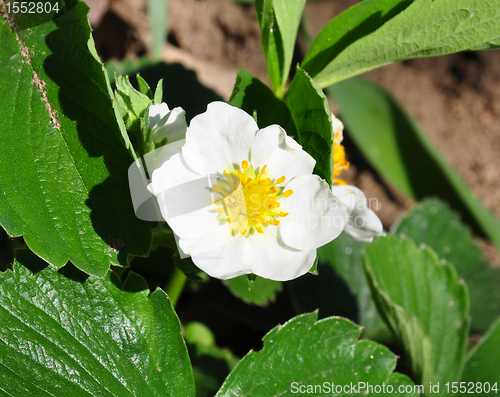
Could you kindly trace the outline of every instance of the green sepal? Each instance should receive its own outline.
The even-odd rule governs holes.
[[[116,83],[115,96],[115,100],[117,101],[121,115],[124,121],[127,130],[134,132],[139,132],[141,129],[141,119],[151,102],[151,100],[145,95],[135,89],[130,82],[128,76],[117,76],[115,79]]]
[[[157,105],[158,104],[162,103],[163,95],[163,79],[160,79],[157,84],[155,91],[153,100],[153,104]]]
[[[318,275],[317,267],[319,258],[317,254],[314,262],[312,266],[308,272],[314,275]]]
[[[153,100],[154,99],[152,91],[150,87],[146,81],[141,77],[139,73],[137,73],[136,76],[140,92],[145,95],[151,100]]]
[[[153,236],[152,243],[150,251],[155,251],[161,246],[165,246],[175,250],[177,250],[177,246],[176,244],[174,235],[171,229],[163,222],[159,226],[151,231]]]
[[[250,291],[252,289],[255,283],[255,281],[257,277],[255,274],[251,273],[252,274],[247,274],[248,286]]]

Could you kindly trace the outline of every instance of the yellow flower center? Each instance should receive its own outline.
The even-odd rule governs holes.
[[[340,132],[335,132],[334,135],[333,153],[334,169],[333,167],[332,182],[333,184],[342,185],[348,184],[343,180],[335,177],[339,176],[344,170],[349,170],[350,164],[346,159],[345,153],[345,149],[341,142],[343,138]]]
[[[283,187],[276,186],[286,181],[285,175],[274,181],[266,172],[267,164],[258,171],[244,159],[241,165],[241,170],[230,173],[224,170],[224,178],[218,178],[218,183],[211,187],[223,197],[216,202],[222,204],[217,210],[219,212],[218,219],[223,222],[227,221],[231,226],[233,235],[241,234],[247,237],[255,231],[259,233],[264,233],[264,229],[270,225],[277,226],[281,223],[277,218],[289,215],[279,209],[280,205],[279,199],[288,197],[293,194],[292,190],[283,191]]]

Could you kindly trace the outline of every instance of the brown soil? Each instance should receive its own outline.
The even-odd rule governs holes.
[[[482,201],[499,217],[500,210],[500,106],[500,51],[456,54],[434,58],[418,59],[387,66],[368,73],[367,77],[376,82],[392,93],[421,125],[434,143]],[[254,8],[225,0],[170,0],[169,27],[169,45],[165,50],[165,60],[179,62],[196,71],[201,82],[215,91],[226,100],[230,95],[237,68],[245,68],[268,84],[266,65],[260,42],[260,34],[256,20]],[[91,7],[91,21],[95,29],[96,44],[102,59],[130,57],[137,57],[144,54],[150,44],[148,29],[146,0],[86,0]],[[346,178],[366,191],[368,197],[377,197],[382,204],[378,212],[386,227],[390,226],[400,214],[413,204],[386,186],[371,170],[361,169],[354,164]],[[314,36],[332,17],[359,1],[353,0],[326,0],[309,2],[305,11],[308,27]],[[485,251],[492,262],[500,262],[491,246],[486,244]]]

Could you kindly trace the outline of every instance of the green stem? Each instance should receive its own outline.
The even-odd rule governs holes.
[[[281,84],[280,86],[274,88],[274,92],[276,97],[280,99],[282,99],[283,98],[284,88]]]
[[[165,290],[171,301],[173,307],[175,307],[180,297],[185,284],[187,280],[187,278],[183,272],[177,267],[175,267],[172,275],[169,281],[166,286]]]
[[[139,157],[143,157],[145,153],[145,148],[144,137],[142,132],[142,128],[141,126],[141,130],[135,131],[135,133],[137,141],[137,146]]]

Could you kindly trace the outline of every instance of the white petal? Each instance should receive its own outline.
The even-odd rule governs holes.
[[[219,205],[214,205],[207,177],[200,175],[189,168],[182,158],[182,154],[176,154],[152,173],[152,182],[148,187],[157,198],[162,215],[174,232],[182,239],[195,239],[201,236],[218,224],[216,209]]]
[[[185,139],[183,139],[167,144],[144,155],[144,159],[146,163],[150,176],[153,172],[153,171],[159,168],[168,160],[175,154],[181,153],[181,148],[185,143]]]
[[[242,160],[249,160],[252,143],[258,127],[253,118],[242,110],[222,102],[213,102],[208,105],[207,111],[193,118],[186,134],[187,142],[183,149],[183,155],[189,166],[200,173],[204,172],[210,174],[222,173],[225,169],[229,172],[240,169]],[[196,142],[198,150],[194,147],[193,142]],[[203,167],[199,167],[201,157]]]
[[[349,221],[345,228],[346,233],[357,240],[361,241],[370,242],[376,237],[385,235],[382,223],[374,211],[369,208],[368,209],[366,197],[361,190],[354,186],[344,185],[333,185],[332,190],[333,194],[340,198],[347,206],[349,217]]]
[[[152,184],[148,185],[148,176],[150,177],[153,171],[158,168],[175,154],[180,153],[180,149],[184,141],[179,141],[155,150],[144,155],[142,159],[136,160],[129,168],[129,182],[132,200],[137,217],[144,220],[153,221],[163,220],[156,198],[152,194]],[[144,171],[144,164],[145,162],[148,175]]]
[[[187,182],[197,180],[205,176],[197,173],[188,167],[182,156],[182,152],[171,155],[169,160],[164,162],[161,166],[153,170],[151,177],[152,181],[150,188],[151,192],[156,195],[175,186],[183,184]]]
[[[343,140],[343,132],[344,126],[342,122],[332,114],[332,131],[334,136],[334,140],[335,144],[340,145]]]
[[[282,211],[290,214],[280,219],[281,234],[285,243],[292,247],[303,250],[314,249],[326,244],[336,238],[342,231],[348,219],[347,209],[340,199],[333,195],[327,183],[316,175],[304,175],[295,178],[287,184],[284,190],[292,190],[293,194],[287,198],[280,199]]]
[[[316,257],[316,250],[301,250],[295,249],[285,244],[280,234],[280,229],[272,226],[268,226],[264,234],[255,233],[247,238],[251,244],[245,246],[245,252],[244,259],[251,272],[261,277],[278,281],[286,281],[294,279],[308,272],[313,265]]]
[[[156,143],[160,142],[165,138],[167,138],[169,143],[185,138],[186,134],[187,126],[184,109],[180,107],[176,107],[169,112],[156,123],[151,125],[151,140]]]
[[[148,120],[149,120],[149,124],[150,126],[154,126],[164,117],[171,111],[166,103],[160,103],[162,104],[155,105],[151,105],[149,109]]]
[[[306,152],[302,148],[296,141],[286,135],[286,133],[279,125],[272,125],[258,131],[252,144],[251,163],[255,168],[267,165],[267,173],[275,179],[285,176],[288,181],[299,175],[311,174],[315,164],[315,160]]]
[[[225,244],[231,239],[240,236],[233,236],[231,232],[231,225],[227,222],[212,222],[211,227],[207,229],[205,233],[197,238],[183,239],[179,242],[183,251],[191,255],[201,255]],[[217,218],[217,213],[215,213],[213,217]]]
[[[201,269],[211,276],[220,279],[230,279],[242,275],[252,273],[252,271],[245,263],[244,253],[248,251],[249,241],[242,235],[237,235],[226,240],[226,242],[202,253],[192,255],[193,262]]]

